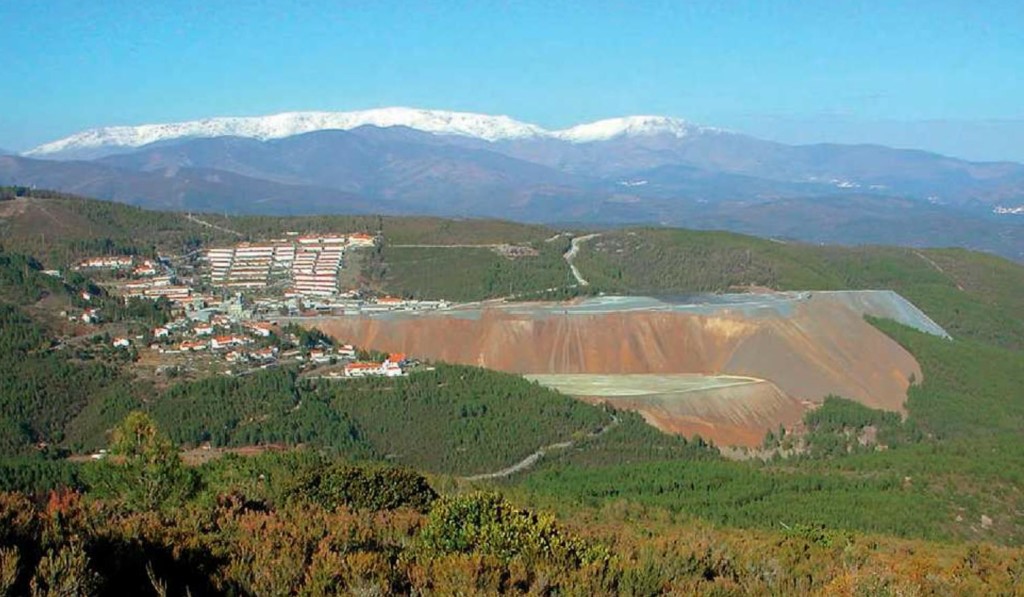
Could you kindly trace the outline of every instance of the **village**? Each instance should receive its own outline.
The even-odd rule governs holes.
[[[80,313],[66,313],[69,320],[110,333],[110,347],[130,352],[141,366],[149,366],[156,374],[176,375],[189,371],[213,371],[227,375],[241,375],[287,363],[297,364],[301,371],[328,379],[403,376],[415,363],[402,354],[372,354],[348,344],[337,345],[324,335],[310,336],[296,325],[279,326],[278,318],[327,315],[352,316],[379,314],[392,311],[448,309],[445,301],[417,301],[367,294],[351,283],[346,285],[344,275],[354,252],[374,247],[380,240],[370,233],[303,235],[289,232],[286,238],[209,248],[186,260],[167,257],[105,256],[82,260],[74,269],[92,275],[106,292],[127,304],[150,301],[167,320],[151,328],[116,334],[119,328],[111,325],[102,307],[88,306],[93,297],[83,292],[84,306]]]

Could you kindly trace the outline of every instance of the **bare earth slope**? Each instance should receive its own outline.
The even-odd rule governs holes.
[[[588,374],[556,374],[552,375],[527,375],[529,379],[567,394],[595,403],[607,402],[618,408],[640,412],[647,422],[664,431],[690,437],[696,435],[713,439],[719,445],[755,446],[762,442],[767,429],[779,424],[791,428],[799,423],[808,405],[785,394],[769,381],[739,376],[708,376],[693,374],[638,374],[616,375]]]
[[[706,423],[709,431],[701,434],[720,443],[752,444],[751,438],[763,436],[764,431],[794,421],[793,403],[814,406],[833,393],[874,407],[901,412],[911,378],[921,380],[921,369],[910,353],[866,322],[856,304],[866,302],[837,300],[836,296],[803,294],[752,296],[746,298],[712,297],[701,303],[665,302],[648,299],[598,299],[574,305],[508,306],[417,315],[326,318],[307,322],[345,341],[382,350],[406,352],[427,359],[477,365],[522,374],[670,374],[735,375],[770,381],[768,385],[748,388],[738,394],[770,396],[766,404],[787,405],[749,411],[754,414],[737,419],[734,404],[724,408],[692,405],[682,410],[668,408],[656,415],[654,406],[632,405],[665,431],[690,432],[696,427],[684,421]],[[705,402],[715,390],[686,396],[687,401]]]

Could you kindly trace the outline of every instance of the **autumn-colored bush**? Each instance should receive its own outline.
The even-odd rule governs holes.
[[[978,595],[1019,594],[1024,586],[1024,552],[1020,548],[922,542],[845,533],[816,528],[769,531],[716,528],[697,521],[677,520],[654,511],[626,522],[605,511],[601,519],[555,520],[515,506],[500,495],[487,493],[442,497],[427,515],[408,508],[388,511],[352,510],[342,505],[331,510],[310,501],[293,500],[275,508],[230,497],[214,503],[196,501],[174,510],[138,512],[118,502],[103,502],[64,492],[36,502],[18,494],[0,494],[0,588],[8,595],[53,594],[138,595],[147,594],[324,595],[459,594],[660,595],[850,595],[901,594]]]

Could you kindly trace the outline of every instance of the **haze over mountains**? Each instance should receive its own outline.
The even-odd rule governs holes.
[[[39,146],[20,157],[0,156],[0,183],[35,185],[152,207],[243,213],[381,213],[500,217],[535,222],[607,225],[634,223],[719,228],[816,241],[926,245],[958,245],[998,252],[1016,259],[1024,259],[1024,217],[1012,212],[1024,204],[1024,165],[1007,162],[970,162],[926,152],[869,145],[786,145],[664,116],[635,116],[604,120],[554,131],[507,117],[407,108],[390,108],[357,112],[297,112],[250,118],[214,118],[191,122],[94,129]]]

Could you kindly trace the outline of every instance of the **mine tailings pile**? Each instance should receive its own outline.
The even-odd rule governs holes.
[[[920,366],[909,352],[865,321],[864,314],[892,318],[931,333],[946,333],[896,293],[881,292],[815,293],[694,297],[680,303],[646,298],[601,298],[572,304],[508,305],[479,309],[456,309],[436,313],[332,317],[305,321],[344,341],[385,351],[402,352],[426,359],[481,366],[524,375],[578,397],[639,411],[648,421],[663,430],[688,436],[698,434],[721,445],[758,446],[767,431],[797,424],[805,412],[832,394],[855,400],[869,407],[902,412],[911,379],[922,380]]]

